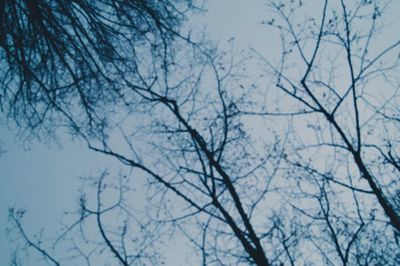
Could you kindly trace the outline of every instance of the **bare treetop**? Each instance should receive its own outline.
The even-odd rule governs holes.
[[[399,58],[400,40],[381,41],[386,31],[385,14],[391,7],[392,1],[319,1],[316,7],[314,1],[267,1],[268,14],[263,24],[271,30],[269,34],[280,41],[281,47],[269,55],[261,51],[237,52],[232,41],[227,49],[220,48],[203,38],[196,42],[178,32],[191,1],[34,2],[4,2],[1,60],[7,66],[3,72],[2,103],[6,113],[28,131],[65,127],[91,150],[115,159],[127,174],[114,174],[118,179],[112,179],[106,170],[90,179],[89,192],[82,191],[77,211],[71,214],[75,221],[64,228],[50,252],[41,238],[34,239],[23,229],[23,211],[10,210],[11,236],[18,236],[42,258],[51,264],[64,264],[69,256],[88,265],[94,264],[96,255],[105,262],[127,265],[161,263],[163,258],[156,248],[168,236],[182,235],[190,245],[194,262],[209,265],[399,265],[400,206],[399,201],[400,146],[399,123]],[[145,203],[141,212],[136,207],[135,196],[142,196]]]

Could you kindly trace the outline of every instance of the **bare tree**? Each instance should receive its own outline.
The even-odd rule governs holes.
[[[397,256],[380,255],[382,245],[388,250],[396,250],[397,236],[400,230],[397,194],[398,188],[398,178],[397,157],[388,154],[398,154],[397,132],[398,123],[394,118],[398,104],[398,85],[397,72],[399,68],[399,54],[400,42],[397,38],[388,43],[378,42],[378,36],[385,33],[384,15],[392,1],[323,1],[320,7],[321,13],[317,16],[308,17],[304,20],[300,20],[297,15],[304,6],[303,1],[270,1],[270,7],[275,13],[275,18],[265,22],[277,30],[282,41],[281,57],[278,65],[258,54],[267,71],[277,78],[265,94],[283,99],[284,104],[273,104],[257,111],[259,115],[266,116],[273,114],[288,117],[287,124],[290,131],[285,153],[285,159],[298,174],[304,189],[304,197],[316,199],[320,208],[317,215],[306,205],[291,204],[300,212],[312,219],[325,221],[326,230],[329,235],[328,243],[344,265],[351,264],[365,264],[382,262],[392,265],[399,263]],[[366,252],[360,252],[360,248],[370,236],[378,234],[386,235],[386,241],[380,242],[375,252],[368,247]],[[322,248],[318,240],[316,245],[323,256],[334,264],[328,247]],[[288,202],[295,202],[298,196],[288,198]],[[322,232],[318,231],[316,238],[322,237]],[[352,249],[357,249],[357,253],[352,253]]]
[[[188,11],[196,9],[191,0],[183,1],[96,1],[18,1],[11,1],[2,1],[0,8],[0,44],[1,50],[0,59],[2,63],[1,77],[2,83],[1,108],[18,121],[22,127],[29,129],[46,130],[46,121],[58,119],[59,115],[80,127],[88,125],[87,129],[101,127],[105,119],[103,114],[99,113],[99,106],[106,102],[115,104],[117,99],[124,98],[123,85],[117,81],[121,77],[139,78],[137,73],[148,57],[170,56],[168,45],[175,38],[180,37],[178,30]]]
[[[41,128],[51,131],[64,126],[87,144],[89,149],[113,157],[128,168],[133,181],[144,175],[148,183],[149,221],[169,224],[188,239],[204,265],[293,265],[314,263],[320,265],[367,265],[374,264],[397,265],[400,257],[398,241],[399,227],[398,173],[399,167],[397,136],[398,120],[398,40],[384,47],[373,44],[385,29],[382,17],[390,1],[326,1],[305,19],[299,16],[307,6],[303,1],[269,1],[269,6],[276,16],[265,22],[278,31],[282,44],[278,64],[256,52],[256,59],[260,61],[262,75],[246,72],[245,68],[253,59],[235,51],[221,51],[209,44],[197,43],[179,33],[161,15],[174,15],[176,10],[162,2],[159,7],[160,17],[145,12],[144,20],[136,20],[137,11],[114,1],[99,4],[72,2],[72,6],[61,12],[64,2],[57,2],[38,14],[48,14],[48,9],[58,11],[66,25],[57,29],[72,41],[60,55],[52,45],[50,59],[41,69],[41,58],[48,54],[34,49],[29,52],[29,61],[21,53],[22,44],[16,49],[7,46],[13,38],[4,33],[2,48],[10,73],[17,73],[17,79],[10,79],[8,72],[4,72],[3,105],[9,115],[32,133]],[[78,220],[70,228],[80,228],[88,218],[95,218],[100,239],[93,245],[95,254],[105,249],[121,265],[156,263],[147,257],[138,259],[135,247],[124,247],[129,227],[104,222],[103,217],[121,212],[127,220],[136,219],[125,209],[122,195],[134,193],[119,186],[117,203],[104,204],[104,173],[94,184],[97,189],[94,206],[81,197]],[[50,262],[62,263],[25,234],[18,214],[11,212],[11,218],[25,241]],[[20,10],[36,10],[30,6],[18,5],[17,12],[7,6],[8,18],[27,23],[32,15],[20,20]],[[90,261],[90,255],[76,244],[79,257]],[[72,233],[84,238],[87,228],[74,233],[68,229],[61,239]],[[76,15],[81,24],[76,25],[69,17]],[[48,39],[44,30],[45,43],[51,43],[52,38]],[[98,43],[106,45],[106,54],[102,49]],[[386,87],[377,93],[376,86]],[[79,29],[92,29],[85,34]],[[142,241],[155,240],[142,236]],[[155,232],[160,238],[163,230]],[[66,71],[56,71],[57,66]]]
[[[23,224],[25,210],[10,209],[9,216],[11,227],[7,230],[10,238],[21,238],[22,242],[26,242],[26,246],[22,246],[16,249],[14,261],[24,258],[23,253],[28,247],[35,250],[48,264],[59,265],[72,264],[87,265],[108,264],[133,265],[154,265],[162,263],[162,259],[156,248],[160,248],[157,242],[163,234],[159,225],[147,219],[145,215],[139,215],[138,208],[125,199],[133,187],[129,183],[126,175],[120,175],[116,178],[110,178],[109,173],[105,171],[97,176],[83,179],[83,189],[79,199],[79,207],[75,212],[66,213],[66,220],[71,222],[65,223],[59,235],[55,238],[46,239],[41,233],[31,237],[26,233]]]

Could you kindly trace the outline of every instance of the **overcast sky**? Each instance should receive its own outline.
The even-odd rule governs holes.
[[[35,140],[23,143],[16,136],[16,131],[6,126],[3,118],[0,127],[0,137],[3,143],[3,148],[7,152],[0,156],[0,226],[1,230],[0,243],[0,263],[8,263],[11,246],[5,234],[7,225],[8,208],[14,206],[18,208],[26,208],[27,212],[24,219],[26,230],[32,234],[43,228],[49,236],[53,235],[59,227],[59,222],[63,215],[64,211],[76,208],[80,185],[79,176],[89,175],[99,169],[110,167],[119,168],[118,164],[106,157],[90,151],[81,143],[71,141],[67,135],[61,137],[61,145],[54,143],[45,143]],[[194,20],[197,25],[205,24],[212,38],[223,43],[232,37],[235,37],[236,46],[241,47],[256,46],[268,42],[268,36],[259,35],[262,26],[258,23],[264,14],[262,1],[217,0],[209,2],[207,6],[208,12],[200,17]]]
[[[3,148],[6,152],[0,156],[0,264],[8,262],[11,247],[5,233],[7,225],[7,209],[13,206],[26,208],[28,212],[24,221],[28,232],[35,232],[42,228],[51,233],[58,228],[60,218],[65,210],[72,209],[76,207],[80,183],[77,177],[89,174],[98,169],[103,169],[108,166],[118,168],[114,161],[92,152],[78,142],[72,142],[68,136],[61,137],[61,145],[45,143],[35,140],[24,143],[19,139],[15,137],[15,130],[7,127],[4,120],[0,120],[0,138],[3,143]],[[265,54],[271,53],[276,40],[271,40],[267,29],[259,23],[268,13],[263,1],[255,0],[250,1],[230,0],[212,0],[207,6],[208,12],[202,17],[195,20],[197,24],[205,23],[212,39],[219,40],[222,44],[232,37],[235,37],[235,47],[254,48]],[[392,11],[392,18],[396,18],[396,14],[400,9],[398,8]],[[398,31],[393,31],[394,37],[399,37]]]

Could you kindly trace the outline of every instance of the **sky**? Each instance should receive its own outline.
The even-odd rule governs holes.
[[[64,211],[76,208],[81,183],[77,178],[107,167],[118,168],[118,164],[113,160],[90,151],[78,141],[73,141],[66,135],[61,137],[61,144],[53,143],[45,143],[35,140],[28,142],[23,142],[17,137],[15,128],[3,119],[0,123],[0,138],[3,143],[4,154],[0,155],[0,265],[7,265],[12,245],[6,235],[8,208],[13,207],[24,208],[28,211],[24,220],[27,231],[32,233],[44,228],[50,235],[56,231]],[[192,19],[192,23],[199,25],[204,24],[212,39],[223,45],[234,36],[235,47],[247,49],[253,48],[264,54],[271,54],[277,44],[276,40],[271,39],[265,26],[260,23],[269,14],[263,0],[246,1],[234,0],[215,0],[208,1],[206,14]],[[177,261],[172,257],[166,265],[172,265]],[[390,14],[395,18],[396,8]],[[398,31],[392,34],[398,36]]]
[[[3,143],[4,154],[0,155],[0,265],[7,264],[13,246],[6,235],[6,229],[10,226],[7,222],[9,207],[23,208],[27,210],[24,220],[24,224],[27,232],[32,234],[44,228],[48,236],[54,235],[59,228],[60,222],[65,211],[75,209],[77,205],[81,183],[78,178],[108,167],[119,168],[114,160],[90,151],[78,141],[73,141],[66,135],[60,137],[62,143],[44,143],[37,140],[23,141],[17,137],[17,130],[11,123],[7,123],[4,119],[0,121],[0,138]],[[261,37],[262,26],[258,23],[263,16],[263,2],[257,0],[253,2],[233,0],[208,1],[206,14],[193,19],[191,23],[199,25],[205,25],[212,39],[224,45],[230,38],[235,37],[235,46],[244,48],[262,45],[268,42],[268,36]],[[177,259],[171,256],[170,263],[175,263]]]

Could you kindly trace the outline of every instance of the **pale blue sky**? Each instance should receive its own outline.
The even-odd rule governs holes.
[[[34,232],[42,228],[48,230],[51,234],[58,226],[64,210],[75,208],[77,203],[78,191],[80,184],[78,177],[109,166],[118,167],[114,161],[90,151],[78,142],[73,142],[66,136],[62,138],[62,148],[55,144],[47,144],[36,141],[24,144],[15,137],[15,132],[0,124],[0,138],[3,142],[6,153],[0,156],[0,265],[7,265],[11,248],[5,235],[5,229],[7,225],[7,209],[12,206],[27,208],[28,212],[24,220],[28,232]],[[262,0],[245,1],[241,0],[209,0],[207,14],[194,20],[196,24],[205,23],[212,38],[222,43],[235,36],[235,46],[247,49],[251,47],[257,49],[262,53],[271,55],[277,40],[271,39],[265,26],[258,23],[268,15],[267,9]],[[388,20],[399,22],[396,14],[400,9],[394,7]],[[399,38],[399,31],[393,31],[393,37]],[[400,6],[400,1],[397,1],[397,6]]]
[[[59,227],[60,221],[65,210],[71,210],[77,207],[78,190],[81,184],[77,177],[87,175],[101,169],[112,166],[117,169],[120,165],[116,161],[90,151],[83,144],[72,142],[68,136],[61,137],[62,147],[54,143],[46,144],[35,140],[24,144],[15,136],[15,131],[6,127],[4,121],[0,126],[0,135],[6,151],[0,158],[0,261],[1,265],[8,263],[11,246],[4,232],[7,225],[7,214],[8,208],[14,206],[28,209],[24,221],[27,231],[33,234],[43,228],[51,237]],[[258,1],[223,0],[209,1],[207,6],[208,12],[200,17],[195,19],[193,23],[206,25],[212,39],[217,40],[222,44],[232,37],[235,37],[235,46],[246,48],[251,45],[260,48],[264,44],[269,42],[268,36],[259,33],[265,28],[258,23],[266,12],[263,8],[263,1]],[[178,259],[171,255],[170,263]]]

